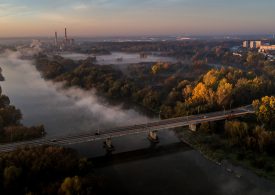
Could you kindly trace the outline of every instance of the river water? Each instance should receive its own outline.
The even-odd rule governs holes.
[[[258,177],[250,172],[238,167],[233,167],[242,177],[238,178],[231,173],[227,172],[225,168],[219,166],[203,158],[200,154],[181,142],[175,135],[173,131],[159,132],[160,143],[155,146],[150,144],[145,134],[121,137],[113,140],[116,150],[113,156],[106,156],[101,142],[90,143],[73,146],[76,149],[83,155],[90,157],[94,160],[97,167],[96,172],[106,179],[106,194],[169,194],[174,195],[178,194],[195,195],[199,194],[220,195],[233,195],[237,194],[244,195],[248,194],[259,195],[275,195],[275,188],[274,184],[264,179]],[[94,92],[85,92],[79,89],[62,90],[60,86],[43,80],[30,61],[17,59],[17,53],[6,53],[0,55],[0,65],[6,80],[0,84],[4,94],[9,96],[12,103],[23,112],[23,124],[30,125],[44,124],[49,137],[52,136],[73,133],[95,129],[100,129],[133,124],[153,120],[132,109],[125,109],[121,106],[113,106],[96,96]]]
[[[156,62],[160,61],[165,62],[176,62],[176,59],[175,59],[171,57],[158,56],[154,55],[149,55],[145,58],[140,58],[140,55],[137,53],[129,53],[117,52],[113,52],[109,55],[98,55],[96,56],[97,60],[97,63],[101,65],[107,65],[112,64],[116,65],[131,64],[145,62]],[[60,55],[65,58],[69,58],[75,60],[83,60],[90,56],[88,54],[72,53],[61,53]]]

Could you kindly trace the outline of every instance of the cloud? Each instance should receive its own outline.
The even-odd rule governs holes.
[[[22,15],[33,12],[27,7],[26,6],[14,5],[6,3],[1,3],[0,6],[0,12],[1,10],[0,18],[5,17],[11,16]]]

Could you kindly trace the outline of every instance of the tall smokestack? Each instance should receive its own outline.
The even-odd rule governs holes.
[[[68,40],[67,35],[67,29],[65,27],[65,40],[67,41]]]
[[[58,43],[57,32],[55,32],[55,44],[57,47]]]

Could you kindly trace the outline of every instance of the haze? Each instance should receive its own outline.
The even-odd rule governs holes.
[[[71,0],[45,0],[41,1],[33,0],[2,0],[0,3],[0,37],[48,36],[51,36],[54,31],[62,32],[65,25],[74,36],[120,36],[143,35],[163,35],[192,34],[197,35],[210,34],[271,34],[275,32],[275,14],[274,10],[275,6],[275,1],[271,0],[187,0],[83,0],[79,1]]]

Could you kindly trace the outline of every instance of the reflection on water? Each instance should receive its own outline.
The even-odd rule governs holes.
[[[100,55],[96,56],[97,58],[97,63],[101,65],[116,64],[116,65],[125,64],[130,64],[144,62],[156,62],[160,61],[167,62],[173,62],[177,61],[175,59],[170,57],[166,57],[150,55],[149,54],[147,58],[140,58],[140,55],[137,53],[132,53],[114,52],[110,55]],[[69,58],[75,60],[83,60],[90,56],[86,54],[72,53],[64,53],[60,55],[64,57],[65,58]]]
[[[152,146],[144,134],[122,137],[114,139],[113,143],[116,149],[113,155],[120,155],[118,161],[96,169],[97,173],[107,177],[106,190],[106,194],[152,194],[195,195],[200,194],[223,195],[275,195],[275,189],[274,184],[256,176],[250,172],[240,168],[238,169],[243,177],[237,179],[232,173],[228,173],[225,169],[205,159],[197,152],[184,145],[175,147],[173,151],[164,149],[170,145],[179,142],[178,138],[174,135],[173,131],[159,132],[160,143],[155,150],[162,150],[162,156],[150,149],[148,154],[143,148],[151,148]],[[3,69],[3,73],[6,79],[1,85],[4,93],[10,97],[12,103],[22,111],[24,119],[22,123],[29,125],[44,124],[49,135],[56,135],[76,132],[99,128],[103,128],[146,122],[148,119],[140,114],[133,110],[126,110],[103,103],[97,98],[93,92],[85,92],[79,89],[61,90],[58,86],[44,81],[29,61],[16,59],[16,55],[6,54],[0,57],[0,65]],[[91,157],[96,157],[106,155],[101,142],[95,142],[72,146],[83,155]],[[123,161],[125,156],[118,153],[124,153],[129,160]]]
[[[211,162],[206,160],[198,153],[191,150],[184,151],[180,150],[180,152],[174,152],[170,153],[167,151],[166,155],[154,156],[150,157],[150,152],[147,157],[141,159],[119,164],[118,163],[105,167],[97,169],[97,173],[105,176],[108,184],[105,194],[129,194],[133,195],[146,194],[152,194],[167,195],[171,194],[176,195],[199,195],[203,194],[216,195],[274,195],[274,188],[270,188],[271,184],[267,184],[256,179],[254,175],[245,175],[247,176],[239,179],[232,174],[226,171],[222,168]]]

